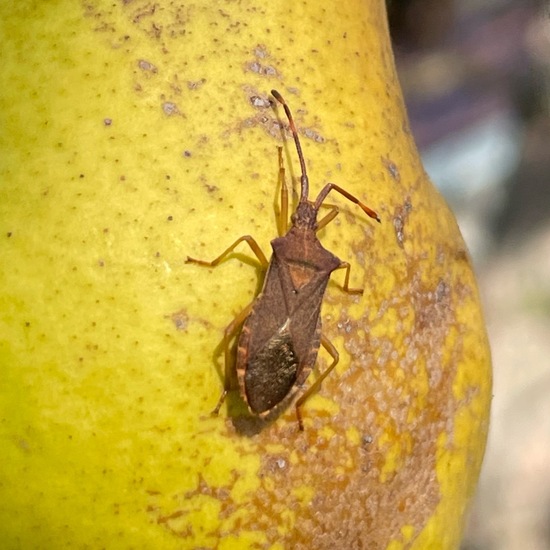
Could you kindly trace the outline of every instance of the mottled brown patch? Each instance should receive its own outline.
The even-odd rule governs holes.
[[[397,181],[398,183],[402,180],[401,179],[400,173],[398,167],[392,160],[388,158],[382,157],[381,159],[382,163],[393,180]]]
[[[403,204],[395,208],[394,213],[392,219],[396,237],[398,244],[402,249],[405,238],[405,227],[409,214],[412,209],[412,204],[410,198],[407,198]]]
[[[167,116],[171,116],[180,115],[180,112],[178,107],[176,103],[167,101],[162,103],[162,109],[163,111]]]
[[[206,82],[206,78],[202,78],[196,81],[187,81],[187,86],[189,90],[198,90],[203,87]]]
[[[170,316],[171,319],[175,326],[178,331],[185,331],[189,323],[189,317],[185,309],[181,309]]]
[[[411,525],[420,530],[431,515],[439,500],[439,488],[436,477],[436,444],[438,435],[450,430],[455,406],[452,396],[453,362],[444,364],[440,353],[449,327],[454,325],[453,294],[449,281],[439,280],[432,287],[423,285],[419,277],[413,275],[411,285],[392,298],[391,307],[401,310],[404,321],[413,307],[416,321],[404,338],[405,346],[397,346],[392,338],[371,343],[372,354],[364,354],[369,326],[367,318],[352,321],[343,309],[338,324],[346,334],[346,349],[352,357],[352,365],[340,378],[334,373],[324,383],[323,392],[340,405],[340,412],[331,418],[317,411],[307,414],[314,424],[302,435],[291,425],[275,425],[256,436],[258,448],[275,440],[288,450],[274,455],[262,452],[262,487],[252,496],[254,505],[261,513],[257,517],[257,527],[268,534],[269,540],[278,540],[295,548],[383,548],[403,525]],[[410,443],[402,450],[400,467],[385,477],[381,475],[387,449],[378,443],[380,435],[389,429]],[[271,517],[278,502],[294,511],[298,519],[287,539],[279,537]],[[423,407],[414,402],[412,386],[416,377],[428,375],[430,389]],[[314,497],[305,503],[295,495],[295,487],[310,486]],[[352,442],[344,435],[349,428],[362,435],[357,442]],[[327,439],[321,436],[322,427],[328,425],[336,433]],[[427,357],[426,372],[419,372],[418,360],[420,356]],[[383,352],[374,364],[375,347]],[[404,379],[395,374],[398,368],[404,372]],[[460,353],[460,338],[454,351]]]
[[[138,66],[141,70],[149,73],[156,74],[158,73],[158,70],[156,66],[147,60],[141,59],[138,61]]]
[[[250,62],[246,63],[244,67],[245,71],[253,72],[262,76],[275,77],[279,76],[279,74],[273,66],[269,65],[264,65],[255,60]]]

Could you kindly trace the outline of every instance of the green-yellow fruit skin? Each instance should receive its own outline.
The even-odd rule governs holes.
[[[334,548],[335,541],[345,548],[458,548],[467,501],[475,487],[485,446],[491,390],[490,357],[474,278],[455,220],[424,174],[406,124],[381,1],[305,2],[111,2],[91,0],[83,2],[24,2],[0,7],[3,58],[0,100],[0,436],[0,539],[4,548]],[[241,399],[232,395],[217,417],[209,416],[221,392],[221,341],[226,324],[253,298],[259,273],[246,250],[213,270],[184,264],[186,255],[210,260],[243,234],[252,234],[267,253],[276,229],[278,159],[283,113],[263,103],[272,87],[282,92],[296,115],[314,196],[328,180],[340,184],[380,213],[382,224],[375,224],[339,195],[329,199],[341,207],[341,216],[318,235],[325,246],[352,265],[351,285],[366,288],[362,297],[344,295],[336,284],[329,285],[323,311],[324,331],[340,352],[340,364],[304,408],[305,433],[298,432],[292,407],[266,427],[247,421]],[[284,146],[287,181],[298,174],[297,156],[287,135]],[[320,369],[329,364],[321,352]]]

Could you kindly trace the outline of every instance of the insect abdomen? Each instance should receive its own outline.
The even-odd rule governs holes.
[[[248,405],[254,413],[259,414],[269,411],[287,396],[295,384],[299,368],[299,360],[296,354],[287,321],[283,327],[273,335],[248,363],[246,367],[245,378],[245,388]]]

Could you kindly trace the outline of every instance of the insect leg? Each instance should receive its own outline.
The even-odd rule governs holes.
[[[288,229],[288,188],[286,184],[284,162],[283,163],[282,147],[278,147],[279,169],[279,183],[281,190],[280,204],[279,221],[279,235],[284,236]]]
[[[328,183],[321,191],[318,196],[316,200],[314,205],[316,209],[318,209],[330,191],[335,190],[341,194],[353,203],[358,205],[368,216],[374,219],[380,223],[380,219],[377,213],[373,210],[364,204],[358,199],[353,195],[348,192],[336,184],[332,183]]]
[[[232,362],[230,344],[239,327],[245,320],[249,314],[253,305],[252,301],[248,306],[241,311],[225,329],[223,341],[224,345],[224,389],[212,414],[217,415],[228,393],[231,389],[231,383],[232,379],[231,374],[231,367],[235,368],[236,364]]]
[[[250,235],[246,235],[239,238],[220,255],[212,261],[207,261],[195,259],[188,256],[185,263],[193,263],[206,266],[215,267],[236,248],[237,245],[243,241],[246,241],[258,259],[263,268],[267,268],[268,264],[268,261],[256,241]]]
[[[346,269],[345,279],[342,288],[346,293],[353,294],[363,294],[364,290],[360,289],[349,288],[350,265],[348,262],[343,262],[335,269]]]
[[[326,370],[322,372],[312,385],[303,393],[297,401],[295,406],[296,410],[296,414],[300,430],[303,431],[304,427],[301,412],[301,407],[309,397],[319,390],[323,381],[335,367],[339,360],[339,354],[337,350],[334,346],[325,336],[321,335],[321,344],[333,359],[333,361]]]
[[[339,208],[335,205],[331,205],[330,210],[321,220],[317,222],[317,230],[315,231],[318,231],[324,227],[333,220],[337,216],[339,212]]]

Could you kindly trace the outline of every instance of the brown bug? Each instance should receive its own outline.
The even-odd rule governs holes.
[[[332,363],[298,399],[295,406],[299,429],[304,430],[300,407],[319,387],[338,362],[339,354],[333,345],[322,335],[320,311],[323,296],[331,273],[338,269],[346,269],[343,291],[362,295],[362,290],[348,288],[350,264],[342,261],[323,247],[315,234],[337,216],[338,208],[334,205],[324,218],[317,222],[319,208],[329,193],[335,190],[357,205],[370,217],[380,222],[378,215],[352,195],[334,183],[326,184],[313,203],[308,200],[309,186],[305,163],[298,135],[290,109],[280,94],[272,89],[274,98],[283,105],[295,143],[301,168],[301,194],[297,208],[291,219],[292,225],[288,231],[288,193],[284,177],[282,148],[278,148],[279,156],[279,177],[281,185],[280,232],[285,235],[271,241],[273,253],[269,263],[255,240],[249,235],[242,236],[211,262],[186,257],[186,262],[215,267],[233,251],[240,242],[246,241],[262,265],[267,271],[261,293],[230,324],[224,331],[225,368],[224,390],[214,411],[217,415],[230,389],[231,360],[230,343],[241,324],[242,328],[238,342],[235,368],[241,395],[252,414],[265,418],[286,398],[290,398],[301,388],[314,366],[321,344],[332,357]]]

